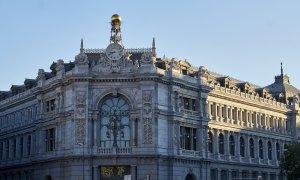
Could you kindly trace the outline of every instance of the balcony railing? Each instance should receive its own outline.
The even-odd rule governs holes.
[[[97,149],[97,153],[102,154],[108,154],[106,155],[113,154],[131,154],[132,152],[132,148],[130,147],[114,147],[108,148],[98,147]]]
[[[180,151],[181,155],[190,156],[199,156],[200,154],[200,152],[198,151],[189,150],[181,149]]]

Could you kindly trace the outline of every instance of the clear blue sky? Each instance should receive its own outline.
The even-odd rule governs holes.
[[[270,84],[274,81],[274,76],[280,73],[280,61],[284,62],[284,73],[288,74],[293,85],[300,88],[300,1],[280,0],[209,0],[203,1],[197,0],[153,0],[145,1],[137,0],[93,1],[87,0],[83,1],[69,0],[32,0],[28,1],[14,0],[0,0],[0,54],[0,90],[9,90],[12,84],[23,84],[25,78],[36,78],[38,69],[42,68],[48,71],[52,62],[61,59],[65,61],[73,61],[75,56],[79,51],[80,39],[84,38],[85,48],[106,48],[109,42],[110,28],[109,20],[112,14],[117,13],[123,17],[122,31],[123,43],[127,48],[151,47],[152,37],[156,38],[157,51],[159,56],[176,57],[189,60],[195,66],[205,66],[210,70],[263,86]]]

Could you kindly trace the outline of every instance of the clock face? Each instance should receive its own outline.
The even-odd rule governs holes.
[[[114,43],[110,44],[106,49],[106,55],[109,59],[114,60],[119,60],[123,55],[123,48],[120,44]]]

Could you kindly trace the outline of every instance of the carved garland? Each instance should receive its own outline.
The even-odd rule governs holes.
[[[153,142],[152,133],[153,129],[152,124],[153,126],[153,118],[152,101],[152,90],[144,90],[143,93],[143,143],[146,144],[152,144]]]
[[[86,120],[85,122],[86,116],[86,92],[80,92],[80,91],[76,93],[76,103],[75,120],[75,132],[76,144],[83,144],[85,143],[86,125]]]

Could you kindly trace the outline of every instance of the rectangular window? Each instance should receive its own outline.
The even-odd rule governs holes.
[[[10,144],[9,140],[7,140],[6,145],[6,159],[9,159],[9,155],[10,147],[9,149]]]
[[[17,143],[15,138],[13,141],[13,158],[16,158],[16,145]]]
[[[222,107],[222,117],[225,118],[226,118],[225,115],[225,107]]]
[[[188,110],[196,111],[196,100],[194,99],[189,98],[185,97],[179,97],[181,104],[181,108]]]
[[[189,99],[185,97],[183,97],[183,104],[184,102],[183,106],[185,110],[186,108],[188,111],[189,107]]]
[[[20,152],[20,157],[23,157],[23,137],[21,137],[19,142]]]
[[[196,100],[194,99],[192,99],[192,111],[196,111]]]
[[[180,140],[181,148],[183,149],[190,150],[194,150],[195,152],[196,148],[196,144],[197,140],[196,134],[196,130],[195,128],[185,127],[181,126],[180,129]]]
[[[2,159],[3,155],[3,142],[1,142],[0,145],[0,160],[4,160]]]
[[[28,135],[27,140],[27,155],[30,155],[31,153],[31,135]]]
[[[46,101],[46,112],[51,112],[55,110],[55,99],[51,99],[53,100]]]
[[[55,147],[55,129],[53,128],[46,130],[46,135],[45,139],[46,145],[46,152],[54,151]]]

